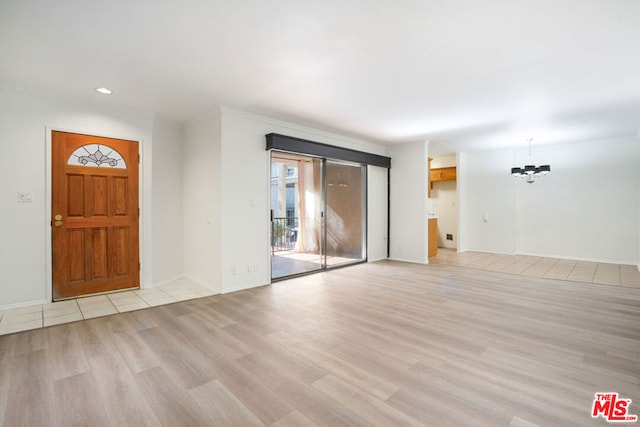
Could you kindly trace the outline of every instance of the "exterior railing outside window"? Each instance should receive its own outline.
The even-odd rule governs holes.
[[[298,231],[298,217],[282,217],[280,218],[273,218],[271,233],[271,239],[272,253],[294,250],[297,241]]]

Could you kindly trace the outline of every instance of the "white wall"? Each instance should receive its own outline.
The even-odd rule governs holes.
[[[10,87],[0,86],[0,129],[3,133],[3,141],[0,145],[0,178],[4,185],[0,189],[0,222],[12,226],[0,228],[0,271],[4,272],[0,285],[0,309],[45,302],[51,299],[50,160],[50,133],[52,129],[140,141],[141,159],[141,285],[148,288],[182,276],[189,277],[222,293],[269,282],[268,155],[264,148],[266,133],[275,132],[384,155],[384,147],[287,123],[224,109],[213,111],[186,124],[183,136],[180,124],[144,112],[106,107],[97,103],[79,103],[32,94]],[[32,203],[17,203],[18,190],[32,193]],[[236,275],[231,274],[231,264],[237,266]],[[378,191],[386,195],[386,185]],[[380,220],[372,212],[373,222]]]
[[[279,133],[333,145],[385,155],[384,147],[366,142],[222,107],[186,124],[183,157],[184,209],[184,267],[186,275],[224,293],[270,283],[270,233],[269,210],[270,157],[266,147],[266,133]],[[386,234],[386,211],[375,211],[369,215],[373,224],[384,223],[385,231],[373,230],[380,235]],[[370,193],[386,195],[386,180],[383,185],[375,178],[369,189]]]
[[[183,261],[184,275],[192,280],[209,287],[217,292],[221,292],[220,262],[221,258],[221,229],[222,225],[221,212],[221,130],[219,109],[210,112],[191,121],[185,126],[182,157],[183,187]]]
[[[154,131],[161,133],[172,127],[168,124],[154,128],[152,114],[106,107],[99,104],[77,103],[33,94],[17,89],[1,86],[0,91],[0,130],[3,136],[0,146],[0,180],[3,184],[0,188],[0,223],[6,225],[0,228],[0,269],[2,276],[0,283],[0,308],[5,308],[49,301],[51,297],[51,284],[50,175],[50,130],[60,130],[140,141],[141,145],[141,248],[141,281],[143,287],[153,285],[155,280],[163,280],[163,270],[154,268],[152,229],[154,218],[152,203],[154,194],[152,170],[153,157],[162,158],[162,153],[154,153],[152,143]],[[32,203],[17,203],[17,191],[27,191],[33,193]],[[163,145],[166,149],[172,146],[168,143]],[[155,236],[162,242],[162,236]]]
[[[367,242],[368,252],[368,261],[371,262],[381,260],[387,258],[387,249],[388,201],[387,182],[387,169],[382,167],[368,166],[367,188],[368,222]]]
[[[533,152],[535,164],[550,163],[552,172],[533,184],[517,183],[517,249],[519,253],[567,257],[590,260],[628,264],[636,264],[638,257],[637,237],[639,232],[637,219],[638,211],[640,161],[637,141],[606,141],[535,147]],[[526,151],[522,150],[516,153],[517,164],[523,164],[527,159]]]
[[[437,157],[432,158],[431,167],[432,168],[456,167],[456,156],[454,155],[449,155],[445,156]]]
[[[270,283],[270,231],[269,212],[270,206],[269,191],[270,163],[269,152],[265,150],[266,142],[265,135],[269,133],[278,133],[309,140],[377,154],[385,155],[385,148],[375,144],[281,121],[224,108],[221,110],[222,122],[222,188],[221,192],[222,216],[222,242],[223,246],[221,271],[222,293]],[[375,180],[370,186],[369,192],[386,195],[386,181],[381,188],[379,180]],[[373,224],[379,224],[383,222],[386,230],[386,220],[380,220],[379,216],[386,216],[386,212],[376,211],[369,214]]]
[[[512,151],[507,150],[466,153],[464,162],[458,165],[458,176],[461,202],[460,213],[460,230],[459,251],[471,250],[502,253],[516,253],[516,202],[515,185],[523,183],[517,182],[510,176],[509,171],[514,160]]]
[[[152,203],[153,219],[152,227],[153,257],[153,270],[154,286],[182,277],[183,271],[183,214],[182,197],[183,191],[182,168],[182,125],[165,118],[155,117],[153,123],[153,134],[152,183],[154,190]]]
[[[222,232],[221,239],[223,246],[221,265],[222,292],[230,292],[235,290],[253,287],[270,283],[270,248],[269,244],[270,228],[269,216],[270,202],[270,171],[269,156],[265,148],[265,134],[275,131],[268,124],[254,117],[223,109],[222,114],[222,177],[221,202]]]
[[[428,263],[427,196],[428,142],[415,142],[390,146],[388,152],[392,159],[390,183],[391,188],[390,201],[390,258],[396,260],[420,263]]]
[[[506,253],[516,253],[627,264],[638,264],[638,235],[640,231],[638,222],[639,184],[639,141],[635,140],[588,142],[559,145],[534,146],[532,162],[536,164],[551,164],[551,173],[531,185],[508,174],[511,167],[529,163],[527,149],[464,153],[459,170],[463,175],[461,195],[461,233],[465,245],[459,249]],[[489,222],[483,222],[484,213],[489,214]]]

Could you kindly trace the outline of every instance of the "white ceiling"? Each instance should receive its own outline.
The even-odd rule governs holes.
[[[322,0],[103,0],[0,0],[0,82],[41,93],[152,111],[184,122],[218,104],[371,140],[390,143],[423,140],[455,151],[525,145],[528,137],[540,144],[638,136],[640,125],[640,1],[636,0]],[[96,94],[92,89],[103,85],[115,91],[109,98]]]

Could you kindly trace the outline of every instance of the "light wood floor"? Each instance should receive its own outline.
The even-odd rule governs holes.
[[[606,425],[606,421],[589,417],[595,392],[614,392],[633,400],[630,413],[640,415],[640,290],[636,287],[528,277],[448,265],[417,265],[386,261],[360,265],[280,282],[260,288],[214,296],[29,331],[0,336],[0,416],[5,426],[104,425],[226,426],[381,426],[412,425],[447,426],[569,426]]]

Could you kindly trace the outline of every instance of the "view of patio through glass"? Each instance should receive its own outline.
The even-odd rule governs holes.
[[[271,234],[272,278],[276,279],[323,269],[334,266],[364,261],[366,257],[366,214],[365,201],[366,167],[272,150],[271,167]]]
[[[273,152],[271,166],[271,216],[272,279],[322,269],[324,266],[322,254],[322,233],[323,193],[321,176],[322,172],[322,159]]]

